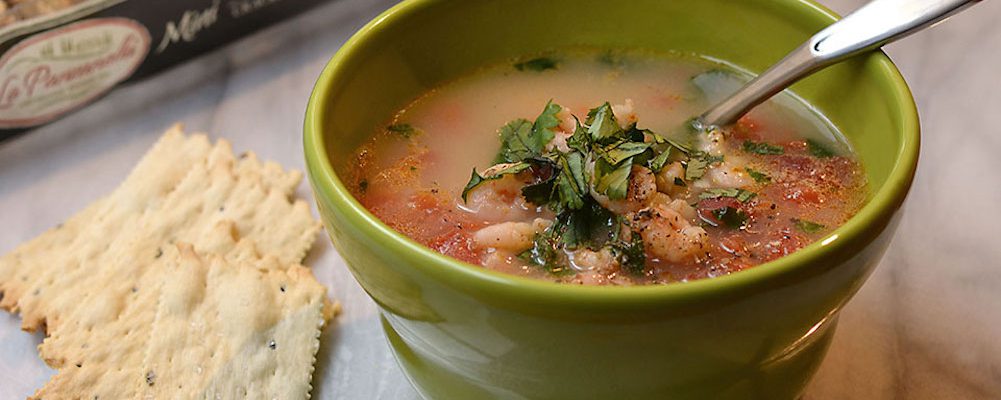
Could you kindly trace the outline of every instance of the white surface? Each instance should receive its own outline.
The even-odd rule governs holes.
[[[908,78],[919,104],[924,132],[921,164],[900,231],[883,263],[844,312],[829,355],[807,393],[805,399],[956,399],[1001,398],[1001,254],[1001,218],[996,201],[1001,198],[1000,158],[1001,94],[1001,25],[996,25],[1001,3],[988,1],[934,29],[892,46],[889,52]],[[63,220],[116,185],[161,132],[174,121],[230,139],[237,151],[247,150],[302,170],[301,128],[306,99],[323,64],[358,27],[394,2],[383,0],[342,0],[139,84],[124,88],[70,117],[0,146],[0,254]],[[373,304],[352,279],[343,262],[325,239],[319,240],[308,261],[318,277],[344,305],[345,312],[323,336],[313,398],[407,400],[417,399],[389,352]],[[21,399],[31,394],[54,373],[37,357],[35,347],[42,337],[19,331],[19,318],[0,312],[0,399]],[[824,2],[841,13],[859,6],[864,0],[831,0]],[[299,195],[311,197],[304,184]]]

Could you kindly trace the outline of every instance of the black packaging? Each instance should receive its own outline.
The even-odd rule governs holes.
[[[0,0],[0,141],[57,119],[94,101],[119,85],[144,78],[267,26],[300,13],[329,0],[18,0]]]

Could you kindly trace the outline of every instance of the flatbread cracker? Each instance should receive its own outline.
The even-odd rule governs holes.
[[[167,271],[157,313],[138,384],[142,399],[205,399],[226,398],[237,399],[305,399],[310,397],[312,371],[322,326],[325,290],[303,266],[261,269],[249,264],[231,264],[216,256],[200,258],[190,251],[182,250],[177,265]]]
[[[60,395],[87,393],[105,386],[116,388],[130,373],[128,365],[137,365],[141,358],[129,360],[127,353],[142,354],[135,351],[153,321],[156,293],[153,288],[159,281],[146,276],[157,269],[164,252],[174,242],[198,243],[198,251],[226,255],[238,240],[253,242],[261,253],[276,257],[285,265],[299,262],[313,242],[319,227],[303,201],[289,202],[288,195],[294,187],[289,179],[274,179],[281,174],[270,173],[272,182],[285,182],[277,190],[268,190],[261,178],[268,175],[266,171],[248,166],[261,166],[252,155],[236,163],[227,143],[221,141],[206,160],[206,165],[195,166],[164,202],[161,210],[147,213],[102,255],[89,263],[88,274],[66,281],[57,297],[47,299],[55,310],[72,310],[58,314],[51,325],[50,335],[39,348],[43,358],[51,365],[62,368],[57,376],[38,394],[53,393]],[[106,359],[115,359],[121,369],[105,373],[95,382],[91,369],[107,369]]]
[[[261,253],[276,261],[268,265],[277,269],[302,260],[321,226],[311,216],[306,202],[288,200],[303,176],[298,171],[284,171],[277,163],[261,163],[252,152],[235,159],[228,142],[221,140],[213,147],[203,135],[186,137],[176,125],[155,145],[120,187],[60,226],[23,245],[0,260],[0,290],[7,292],[0,303],[5,309],[22,311],[24,330],[34,330],[47,325],[50,336],[39,347],[44,360],[61,371],[35,395],[39,398],[132,398],[133,384],[154,319],[164,263],[174,258],[176,242],[197,243],[196,250],[240,264],[260,259]]]
[[[112,237],[95,235],[91,232],[107,231],[107,227],[124,224],[126,220],[135,217],[145,209],[159,207],[159,199],[172,190],[195,164],[203,162],[212,147],[205,135],[184,136],[180,125],[175,125],[168,130],[142,159],[119,187],[108,196],[98,200],[62,224],[23,244],[0,259],[0,307],[13,312],[21,311],[24,330],[33,331],[44,325],[44,317],[40,311],[20,306],[19,302],[27,293],[31,293],[54,267],[64,265],[66,249],[78,249],[82,251],[97,251],[86,248],[98,249],[108,244]]]

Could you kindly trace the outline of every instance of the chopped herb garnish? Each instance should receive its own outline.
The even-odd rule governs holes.
[[[820,158],[827,158],[835,156],[835,153],[828,148],[822,144],[812,139],[807,139],[807,144],[809,153],[815,157]]]
[[[603,159],[596,161],[594,171],[595,189],[598,193],[606,195],[610,199],[614,200],[626,198],[632,165],[631,159],[616,166],[607,162]]]
[[[534,123],[524,119],[517,119],[510,122],[500,129],[501,149],[498,155],[495,159],[495,163],[506,163],[517,162],[527,158],[540,157],[546,146],[554,137],[552,129],[559,125],[559,120],[555,115],[563,108],[549,101]]]
[[[655,157],[649,161],[647,165],[651,171],[655,173],[659,173],[667,163],[671,155],[671,147],[666,147]]]
[[[621,141],[599,149],[600,156],[607,162],[612,165],[617,165],[625,160],[645,152],[650,148],[650,144],[642,142]]]
[[[406,123],[397,123],[395,124],[389,125],[386,129],[390,132],[397,134],[404,138],[409,138],[421,132],[410,124]]]
[[[749,175],[753,179],[758,183],[767,183],[771,182],[771,177],[764,173],[753,169],[746,166],[745,170]]]
[[[496,163],[511,162],[515,162],[525,158],[539,156],[544,148],[545,143],[536,138],[532,137],[532,123],[524,119],[518,119],[508,123],[500,129],[501,149],[495,161]]]
[[[779,155],[784,154],[784,148],[780,146],[770,144],[762,142],[745,141],[743,144],[743,150],[747,152],[752,153],[766,155]]]
[[[714,188],[712,189],[708,189],[698,195],[700,199],[710,199],[724,197],[729,197],[734,198],[741,202],[747,202],[758,194],[743,189],[731,188],[722,189],[720,188]]]
[[[598,62],[612,68],[618,68],[624,65],[625,61],[621,55],[615,52],[611,51],[605,51],[598,56]]]
[[[607,143],[608,139],[613,138],[624,131],[619,125],[609,103],[607,102],[598,107],[589,111],[586,123],[588,132],[592,141],[599,143]]]
[[[515,68],[520,71],[526,71],[540,72],[552,69],[556,69],[558,65],[557,61],[547,57],[541,57],[514,64]]]
[[[641,274],[645,268],[645,264],[646,258],[644,245],[640,235],[633,233],[630,241],[617,241],[610,246],[613,255],[615,255],[622,269],[633,274]]]
[[[497,164],[488,168],[481,174],[474,168],[469,181],[463,190],[461,196],[464,201],[466,201],[468,193],[483,183],[490,180],[499,179],[506,175],[515,174],[526,170],[532,166],[527,162],[517,162],[511,163]]]
[[[632,233],[627,221],[598,204],[594,196],[603,195],[612,200],[627,198],[633,166],[643,166],[657,173],[673,160],[681,161],[685,168],[684,177],[674,178],[673,184],[688,187],[688,181],[700,179],[712,165],[723,162],[723,157],[695,150],[688,144],[666,138],[648,130],[640,128],[634,123],[622,128],[608,102],[588,111],[584,121],[574,116],[576,124],[573,134],[566,138],[566,147],[546,147],[554,139],[561,120],[557,115],[563,108],[550,101],[534,122],[524,119],[511,121],[500,129],[501,148],[492,167],[480,173],[474,169],[462,194],[464,202],[469,193],[484,182],[516,173],[522,181],[521,194],[530,204],[549,207],[556,215],[554,223],[544,231],[537,234],[530,249],[518,255],[528,263],[540,266],[550,273],[560,275],[573,273],[566,250],[588,249],[594,251],[611,251],[625,273],[642,273],[645,267],[645,251],[640,235]],[[745,211],[724,209],[715,213],[710,223],[742,226],[748,217]],[[756,194],[745,190],[733,189],[716,193],[714,197],[729,196],[745,203]]]
[[[585,176],[585,161],[584,156],[580,153],[575,151],[568,153],[558,155],[558,164],[561,171],[556,180],[556,187],[560,200],[554,209],[559,210],[573,210],[582,208],[585,196],[589,196],[588,184],[588,180]]]
[[[810,221],[801,219],[793,218],[792,221],[797,229],[805,233],[816,233],[826,228],[825,225]]]
[[[543,147],[554,138],[554,134],[553,129],[557,127],[560,123],[560,119],[556,116],[563,108],[549,100],[541,113],[534,122],[532,128],[532,133],[533,137],[542,142]]]
[[[743,210],[728,206],[728,207],[716,209],[712,212],[714,217],[727,227],[735,229],[740,229],[744,227],[748,218],[747,214]]]
[[[685,179],[691,181],[697,180],[702,178],[707,170],[712,164],[722,162],[723,160],[723,156],[715,156],[702,152],[692,152],[689,156],[686,166]]]

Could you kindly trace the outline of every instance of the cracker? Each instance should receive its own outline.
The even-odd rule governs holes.
[[[181,251],[178,264],[166,272],[156,318],[142,367],[142,378],[137,381],[143,398],[162,399],[193,398],[309,399],[311,377],[321,329],[323,325],[324,289],[306,268],[297,265],[282,269],[258,269],[251,264],[233,265],[218,257],[200,258],[190,251]]]
[[[244,238],[253,241],[262,254],[275,256],[285,265],[299,262],[313,242],[320,225],[312,218],[305,201],[289,202],[285,193],[266,190],[255,174],[237,175],[234,159],[227,143],[221,141],[204,165],[196,165],[164,202],[161,209],[147,214],[136,224],[122,232],[123,240],[115,241],[108,250],[92,260],[83,260],[90,266],[81,273],[69,275],[48,285],[47,289],[59,293],[47,297],[51,332],[41,349],[44,358],[51,360],[58,354],[70,357],[82,346],[91,346],[79,332],[91,330],[98,326],[113,323],[128,307],[126,300],[133,289],[143,290],[139,284],[143,275],[167,246],[175,242],[195,243],[198,251],[212,251],[201,246],[210,240],[220,224],[227,224],[235,241]],[[80,343],[69,348],[59,345],[63,332],[70,332]]]
[[[203,135],[185,136],[178,125],[168,131],[113,193],[90,206],[57,228],[23,245],[0,260],[0,289],[6,293],[0,305],[22,313],[24,330],[35,330],[48,324],[49,336],[39,348],[44,360],[61,371],[35,395],[46,398],[94,398],[93,393],[109,393],[102,398],[130,398],[118,388],[127,387],[141,363],[145,341],[153,324],[163,264],[173,257],[174,242],[195,242],[197,251],[224,256],[232,262],[250,262],[265,254],[276,261],[259,268],[280,268],[302,260],[320,228],[305,202],[288,200],[303,176],[298,171],[284,171],[277,163],[261,163],[252,152],[235,159],[228,142],[221,140],[213,147]]]
[[[0,259],[0,307],[10,311],[20,311],[24,320],[23,328],[32,332],[40,327],[45,318],[40,311],[19,305],[21,299],[49,278],[48,272],[64,265],[68,259],[66,253],[69,248],[81,252],[95,252],[108,245],[114,236],[96,234],[122,225],[135,218],[145,209],[159,207],[159,201],[178,184],[192,166],[203,161],[212,147],[204,135],[185,136],[179,124],[168,130],[142,159],[119,187],[109,195],[98,200],[62,224],[23,244]]]

